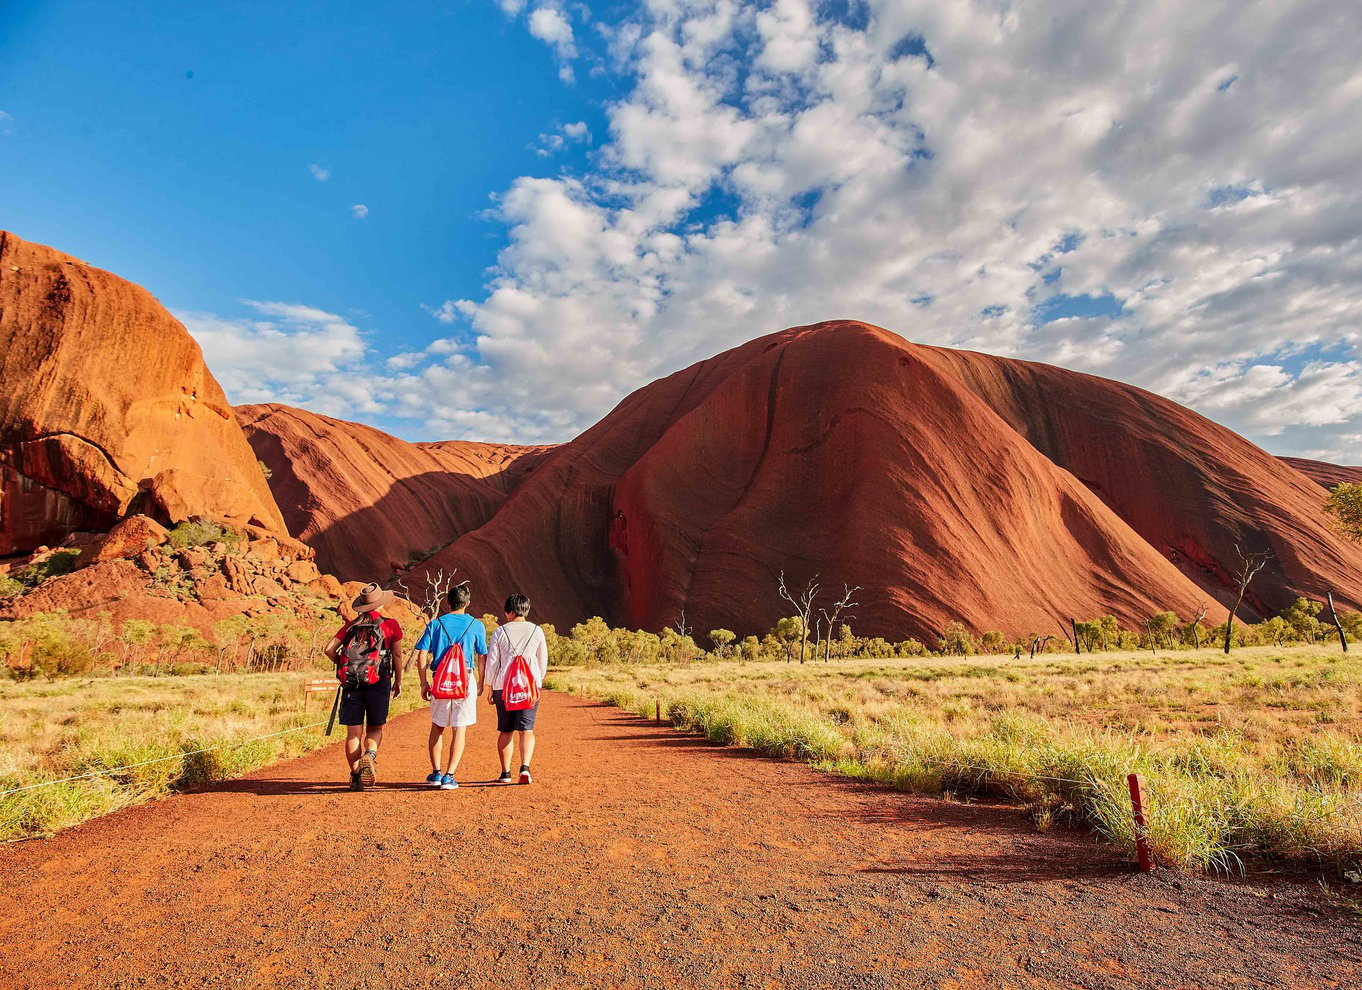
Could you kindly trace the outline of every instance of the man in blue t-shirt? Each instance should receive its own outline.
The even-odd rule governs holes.
[[[447,597],[451,611],[440,616],[428,625],[413,650],[412,657],[420,672],[423,699],[430,700],[431,726],[428,743],[431,772],[425,781],[433,786],[452,791],[459,786],[454,775],[465,747],[467,726],[474,724],[487,650],[486,629],[481,621],[466,613],[472,595],[468,582],[452,587]],[[463,699],[433,698],[431,691],[431,674],[448,652],[450,662],[455,662],[460,651],[467,669],[468,691]],[[440,760],[443,736],[448,728],[453,728],[453,737],[442,766]]]

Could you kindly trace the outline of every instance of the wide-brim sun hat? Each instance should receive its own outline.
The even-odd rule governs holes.
[[[382,607],[392,602],[395,597],[395,592],[381,588],[377,583],[369,583],[362,588],[360,594],[353,600],[352,605],[357,611],[366,611]]]

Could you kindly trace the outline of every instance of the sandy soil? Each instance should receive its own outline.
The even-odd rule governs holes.
[[[488,716],[473,732],[458,792],[425,787],[425,714],[406,715],[391,725],[374,790],[349,793],[336,747],[216,787],[115,814],[47,839],[0,849],[0,985],[7,987],[340,987],[1067,988],[1354,987],[1362,985],[1362,926],[1326,906],[1307,883],[1231,883],[1168,873],[1140,876],[1089,837],[1061,830],[1038,834],[1018,809],[918,799],[715,746],[598,705],[551,693],[543,704],[536,783],[526,787],[489,785],[496,772]]]

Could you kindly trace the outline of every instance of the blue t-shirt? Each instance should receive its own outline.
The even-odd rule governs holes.
[[[428,625],[416,645],[415,649],[429,652],[432,658],[430,665],[433,670],[447,649],[455,643],[462,644],[467,669],[473,672],[475,665],[475,655],[482,655],[487,653],[486,629],[480,619],[462,613],[448,613],[439,617]]]

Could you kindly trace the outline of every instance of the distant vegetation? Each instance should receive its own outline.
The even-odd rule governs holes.
[[[1345,536],[1354,541],[1362,541],[1362,483],[1342,483],[1333,488],[1326,503],[1326,510],[1332,514]]]

